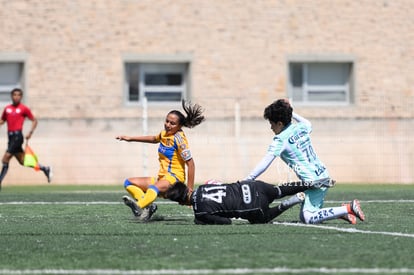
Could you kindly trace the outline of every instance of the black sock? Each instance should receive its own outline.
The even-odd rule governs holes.
[[[289,195],[293,195],[297,193],[302,192],[310,188],[309,186],[301,182],[292,182],[288,183],[284,183],[276,187],[281,191],[279,192],[280,196],[279,198]]]
[[[3,163],[3,165],[0,175],[0,182],[2,182],[4,178],[8,171],[9,165],[8,163]]]
[[[271,221],[272,220],[281,214],[286,210],[284,208],[283,210],[280,206],[282,205],[278,205],[278,206],[273,207],[269,209],[267,218],[267,222]]]

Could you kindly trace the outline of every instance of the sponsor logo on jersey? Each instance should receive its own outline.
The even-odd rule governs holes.
[[[291,145],[292,144],[296,143],[296,142],[302,138],[302,137],[307,135],[307,131],[302,131],[297,134],[292,136],[288,139],[288,141]]]
[[[191,154],[190,150],[185,150],[181,152],[181,155],[184,160],[188,160],[192,158],[191,155]]]

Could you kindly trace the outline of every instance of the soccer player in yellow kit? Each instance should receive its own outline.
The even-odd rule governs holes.
[[[164,124],[164,129],[157,136],[138,136],[134,137],[128,136],[119,136],[115,139],[131,142],[159,143],[158,151],[160,167],[157,177],[136,177],[125,179],[124,186],[133,199],[128,196],[123,197],[124,203],[131,208],[133,214],[141,220],[148,221],[158,208],[154,202],[160,193],[164,193],[173,185],[177,182],[185,182],[186,178],[185,171],[185,165],[187,165],[187,185],[190,190],[194,189],[195,165],[189,147],[187,139],[181,127],[187,127],[192,128],[204,121],[204,116],[202,116],[202,107],[197,105],[186,104],[183,100],[182,105],[185,112],[186,116],[177,110],[170,111],[167,115]]]

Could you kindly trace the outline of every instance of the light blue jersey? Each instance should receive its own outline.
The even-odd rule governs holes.
[[[281,158],[296,174],[299,179],[305,182],[313,182],[324,179],[329,178],[329,174],[324,164],[320,160],[313,149],[310,137],[310,132],[312,131],[310,123],[299,122],[297,123],[292,123],[285,128],[281,133],[275,136],[268,149],[268,153]]]
[[[246,179],[255,179],[265,171],[276,157],[280,157],[296,174],[299,179],[313,187],[303,192],[306,194],[305,199],[302,205],[301,217],[304,217],[304,211],[314,212],[319,210],[323,205],[325,196],[330,185],[331,181],[328,171],[325,166],[320,160],[313,149],[310,137],[312,129],[311,123],[306,119],[293,112],[292,117],[298,122],[289,124],[279,134],[274,137],[272,142],[269,147],[265,156],[249,175]]]
[[[276,157],[280,157],[296,174],[301,181],[309,183],[318,187],[321,182],[323,187],[325,183],[329,183],[329,174],[324,164],[318,158],[312,146],[310,138],[310,134],[312,130],[311,124],[309,121],[295,113],[293,113],[293,118],[298,122],[289,124],[283,131],[274,137],[272,142],[269,147],[265,156],[249,175],[246,179],[254,180],[267,169]]]

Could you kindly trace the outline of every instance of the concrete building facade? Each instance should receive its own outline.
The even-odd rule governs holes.
[[[39,125],[30,143],[43,163],[53,165],[55,184],[120,184],[125,177],[157,175],[157,145],[117,142],[114,137],[121,134],[133,135],[156,134],[163,128],[164,117],[169,110],[181,108],[180,98],[186,99],[204,106],[207,121],[193,129],[185,129],[196,164],[196,182],[212,178],[231,181],[245,177],[265,153],[272,139],[271,127],[262,117],[264,108],[277,98],[291,98],[295,110],[313,122],[313,139],[315,150],[338,182],[414,183],[414,108],[414,2],[409,0],[333,0],[264,0],[256,1],[216,0],[209,1],[81,0],[20,0],[12,1],[0,0],[0,104],[3,108],[9,101],[11,87],[22,87],[25,91],[24,101],[39,119]],[[13,162],[4,184],[44,183],[43,176]],[[274,182],[295,179],[293,174],[278,159],[260,179]],[[6,149],[7,139],[3,125],[0,141]]]

